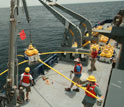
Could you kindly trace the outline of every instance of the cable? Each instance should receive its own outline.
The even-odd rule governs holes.
[[[31,23],[29,21],[29,34],[30,42],[32,45],[32,40],[31,29]]]

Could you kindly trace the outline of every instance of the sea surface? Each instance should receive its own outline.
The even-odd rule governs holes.
[[[27,47],[30,42],[30,37],[29,35],[31,31],[31,36],[33,43],[33,44],[39,51],[40,52],[45,52],[59,50],[63,36],[64,31],[64,27],[59,20],[54,17],[45,7],[41,6],[33,6],[28,8],[31,20],[30,24],[27,23],[23,8],[20,8],[18,19],[17,31],[17,35],[23,28],[25,30],[27,37],[26,39],[22,41],[19,37],[18,35],[17,38],[17,52],[18,54],[22,54],[24,53],[24,49],[27,48]],[[113,19],[113,17],[117,14],[120,9],[124,9],[124,1],[118,1],[116,2],[109,2],[91,3],[73,4],[63,5],[66,7],[73,10],[73,11],[78,13],[90,20],[90,21],[92,24],[93,27],[97,22],[102,21],[106,19]],[[7,69],[8,60],[9,40],[9,19],[10,9],[8,8],[0,8],[0,72],[5,71],[3,70]],[[78,25],[79,23],[78,21],[74,19],[70,16],[60,11],[62,14],[74,23]],[[0,87],[2,83],[2,82],[6,80],[6,74],[5,74],[1,76],[0,77]]]

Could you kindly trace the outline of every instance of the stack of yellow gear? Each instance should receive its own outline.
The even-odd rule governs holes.
[[[100,42],[106,43],[109,39],[109,38],[103,35],[101,35],[99,41]]]
[[[114,48],[114,47],[109,44],[105,46],[104,47],[100,55],[102,57],[111,58],[113,56]]]
[[[26,55],[29,56],[37,55],[39,53],[37,49],[32,46],[34,45],[30,44],[28,48],[25,52]]]
[[[90,48],[91,52],[94,48],[98,51],[99,51],[99,44],[92,44]]]

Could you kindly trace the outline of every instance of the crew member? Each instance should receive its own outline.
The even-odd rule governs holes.
[[[95,64],[98,53],[96,49],[96,48],[93,47],[91,53],[91,69],[90,67],[89,71],[96,71],[96,69]]]
[[[29,93],[31,90],[30,86],[30,82],[31,82],[33,86],[34,82],[33,84],[33,78],[29,72],[30,72],[30,68],[28,67],[26,67],[25,70],[26,71],[22,74],[21,75],[20,85],[22,85],[26,90],[26,101],[30,100],[29,99]]]
[[[103,97],[100,88],[99,90],[99,86],[96,84],[96,78],[92,75],[90,75],[87,79],[88,83],[82,85],[82,86],[87,88],[85,89],[90,92],[96,96],[98,95],[99,97],[99,99],[103,99]],[[82,103],[84,106],[85,107],[93,107],[96,102],[96,98],[87,92],[85,90],[85,94],[86,94],[82,102]]]
[[[75,83],[80,84],[80,80],[82,69],[82,63],[81,65],[80,60],[81,59],[78,58],[74,59],[75,64],[74,69],[74,71],[70,71],[74,73],[74,77],[73,77],[72,81],[77,82]],[[74,84],[72,82],[70,88],[65,88],[65,91],[71,91],[71,87],[72,88]],[[75,89],[72,90],[78,92],[79,92],[79,88],[78,87]]]

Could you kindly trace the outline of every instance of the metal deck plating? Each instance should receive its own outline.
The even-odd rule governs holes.
[[[81,102],[82,102],[84,95],[85,95],[84,90],[80,89],[80,92],[72,92],[74,91],[68,92],[64,91],[64,88],[69,87],[71,83],[67,80],[53,71],[51,70],[47,71],[46,72],[46,76],[47,76],[49,81],[49,85],[44,81],[42,80],[41,76],[39,76],[36,82],[36,84],[35,86],[31,88],[30,98],[29,102],[26,102],[22,105],[20,106],[25,107],[64,107],[79,107],[83,106]],[[88,71],[89,66],[87,67],[83,67],[83,70],[81,79],[82,81],[86,80],[87,77],[92,74],[96,76],[97,82],[98,83],[103,94],[103,96],[105,96],[106,88],[107,88],[107,84],[109,77],[111,68],[111,64],[108,64],[100,62],[97,61],[96,63],[97,71],[89,72]],[[54,66],[55,69],[59,71],[66,76],[69,77],[70,73],[70,72],[68,71],[73,70],[74,64],[67,63],[62,61],[58,61],[60,62]],[[76,88],[76,86],[72,87],[75,88]],[[96,107],[97,107],[97,105],[93,106]]]

